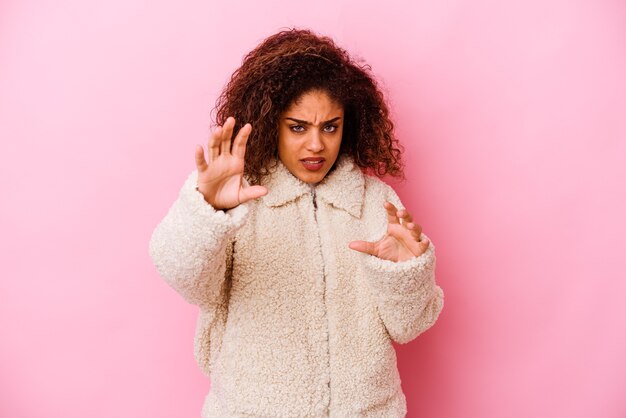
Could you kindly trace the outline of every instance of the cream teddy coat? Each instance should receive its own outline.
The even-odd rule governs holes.
[[[402,262],[384,260],[349,249],[348,242],[355,240],[377,241],[386,233],[388,217],[382,203],[388,199],[399,208],[403,207],[395,192],[379,179],[363,174],[350,157],[340,156],[335,167],[315,189],[297,179],[279,161],[271,176],[264,183],[269,190],[268,195],[226,211],[214,210],[196,189],[197,171],[193,171],[184,183],[177,199],[154,231],[149,246],[150,255],[160,275],[188,302],[200,307],[195,340],[195,357],[202,370],[211,380],[211,388],[204,402],[201,417],[405,417],[407,410],[392,341],[407,343],[434,324],[443,308],[443,291],[435,282],[435,248],[432,242],[424,254]]]

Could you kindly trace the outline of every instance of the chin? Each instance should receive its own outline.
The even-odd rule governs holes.
[[[300,172],[298,174],[297,172],[297,177],[302,181],[306,183],[317,183],[322,181],[325,177],[327,173],[327,172],[322,173]]]

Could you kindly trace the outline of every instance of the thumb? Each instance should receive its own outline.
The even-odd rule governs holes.
[[[240,189],[239,194],[239,202],[244,203],[250,200],[258,198],[267,194],[269,190],[263,186],[255,185],[253,186],[245,187]]]
[[[199,172],[201,172],[207,169],[207,163],[205,159],[204,152],[204,150],[202,146],[197,144],[196,146],[195,155],[195,159],[197,168]]]
[[[350,248],[357,251],[375,256],[377,252],[376,249],[376,244],[372,242],[362,241],[353,241],[349,243],[349,248]]]

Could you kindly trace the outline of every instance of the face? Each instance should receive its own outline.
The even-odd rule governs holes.
[[[342,138],[344,117],[344,109],[340,104],[334,101],[324,91],[311,91],[304,94],[291,105],[281,116],[279,122],[278,154],[281,161],[294,176],[306,183],[318,183],[325,177],[335,162],[338,156]]]

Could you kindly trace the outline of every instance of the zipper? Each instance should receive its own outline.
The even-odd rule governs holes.
[[[328,387],[329,395],[327,417],[330,413],[331,397],[331,385],[330,380],[331,376],[330,367],[330,334],[329,336],[330,329],[328,317],[328,312],[326,302],[327,285],[326,280],[326,269],[325,267],[326,263],[324,259],[324,254],[322,248],[322,240],[317,215],[316,191],[314,186],[311,190],[312,192],[312,200],[314,208],[314,218],[316,226],[318,238],[318,242],[323,265],[322,267],[324,292],[323,295],[323,305],[326,319],[327,353]]]
[[[314,186],[311,190],[312,192],[312,197],[314,208],[317,209],[316,196],[316,190]],[[317,223],[316,212],[315,210],[315,212],[315,217]],[[319,234],[319,227],[318,229],[318,236]]]

